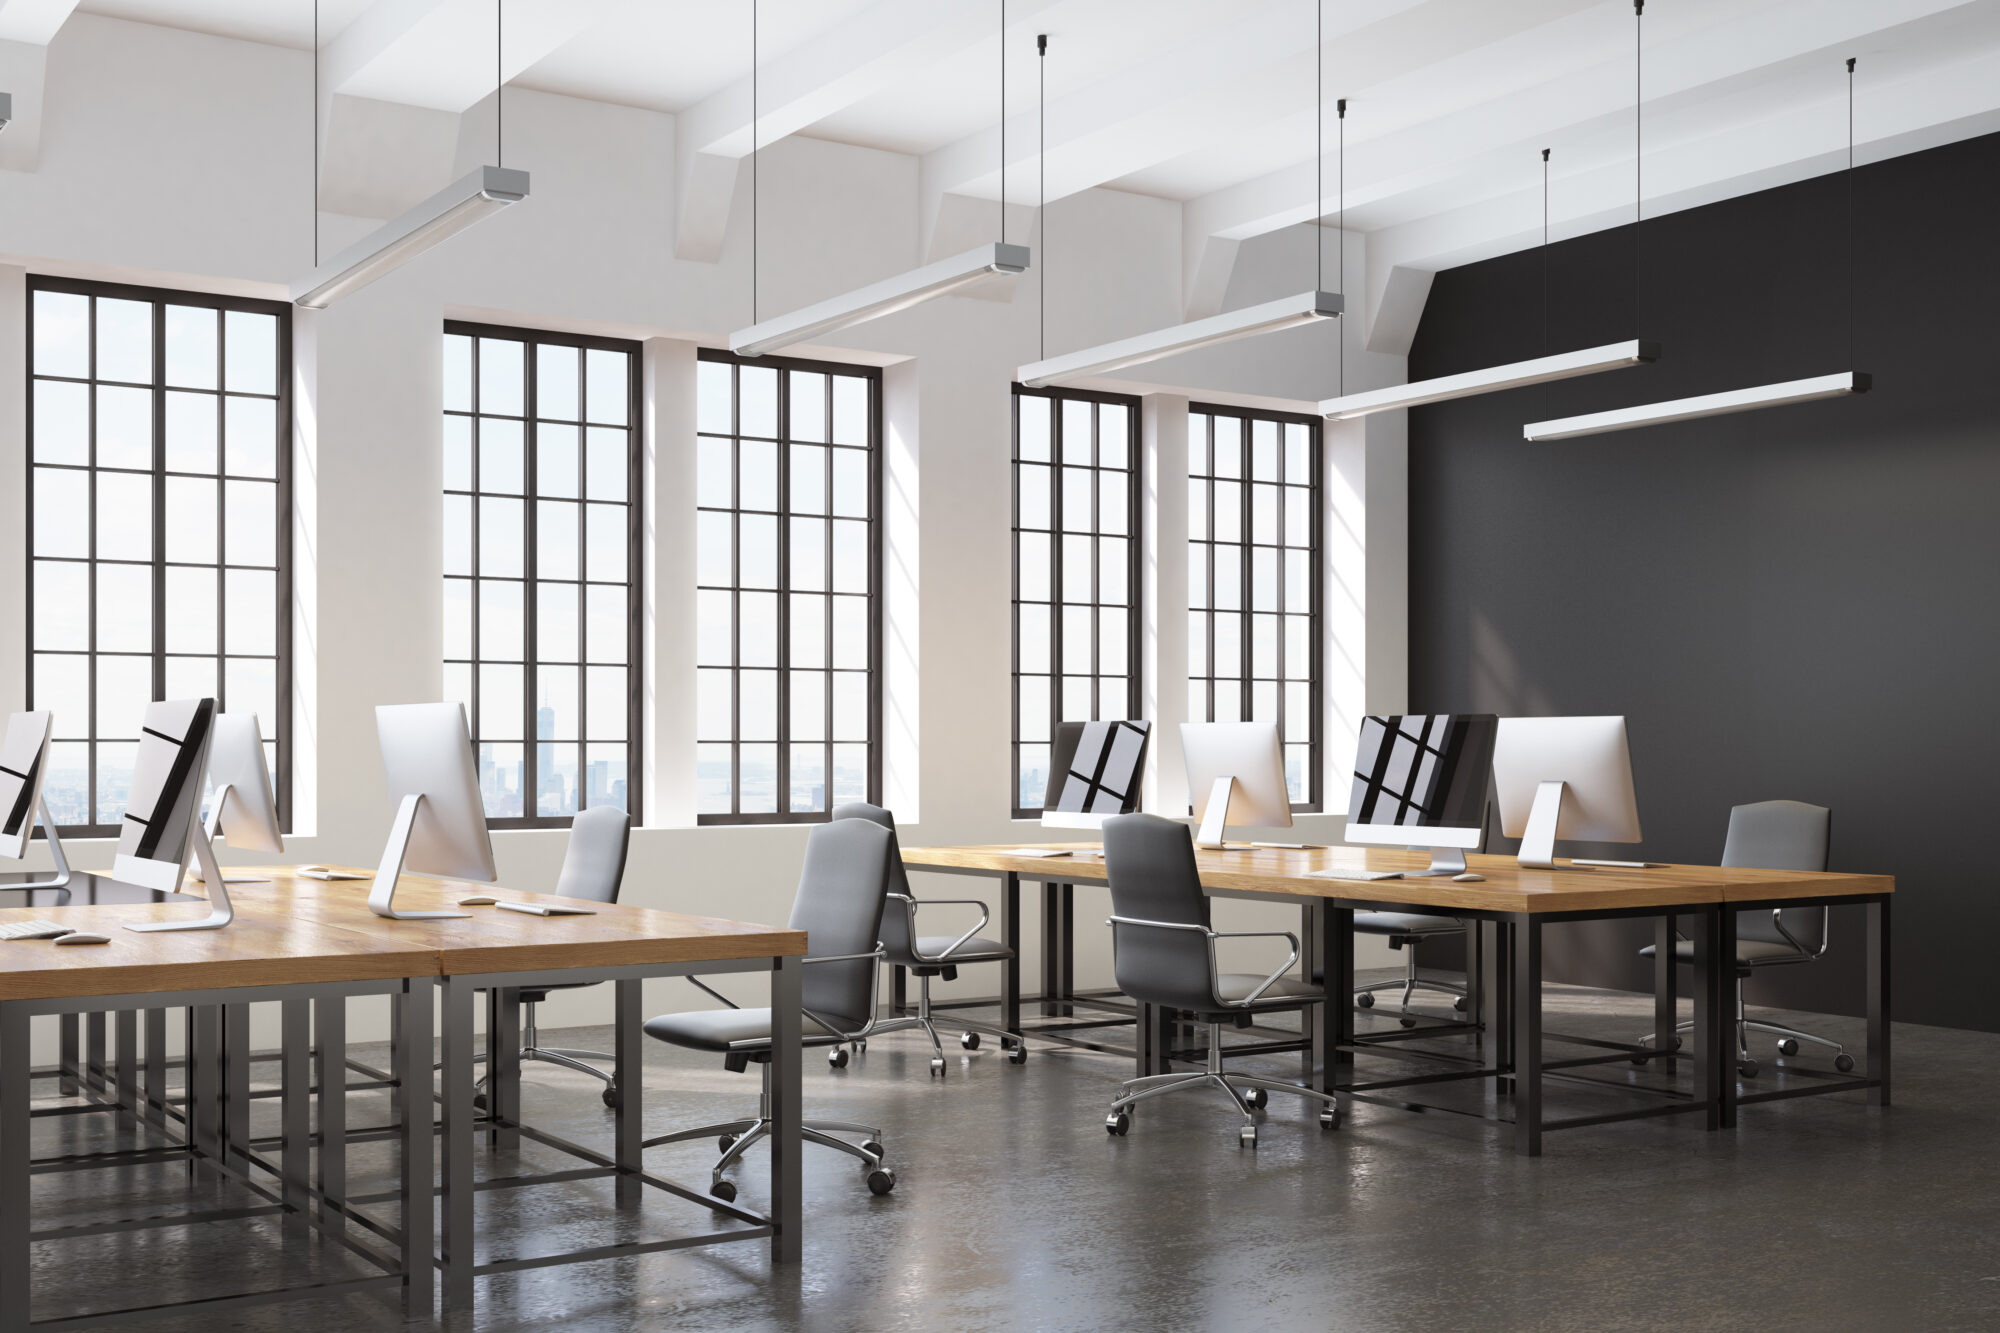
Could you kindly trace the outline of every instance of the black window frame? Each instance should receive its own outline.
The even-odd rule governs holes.
[[[643,425],[643,345],[635,340],[461,320],[445,320],[439,339],[454,335],[472,338],[469,409],[441,408],[440,421],[451,416],[470,418],[470,491],[441,487],[440,496],[470,496],[467,533],[473,573],[465,578],[471,588],[469,659],[441,658],[441,663],[468,665],[467,722],[476,760],[481,740],[478,667],[485,662],[513,663],[481,657],[478,584],[489,576],[479,573],[479,497],[512,495],[479,490],[480,418],[511,416],[480,411],[480,339],[503,339],[523,343],[523,483],[522,576],[517,580],[522,586],[522,815],[487,817],[488,826],[497,829],[568,828],[575,814],[536,814],[540,738],[536,735],[536,678],[540,665],[537,585],[546,581],[575,583],[578,588],[578,738],[550,743],[578,747],[577,812],[589,808],[584,784],[589,745],[587,689],[587,524],[585,512],[588,445],[587,362],[580,363],[578,385],[578,488],[574,499],[579,508],[577,577],[573,580],[542,580],[538,572],[539,438],[537,348],[547,346],[616,352],[629,357],[626,430],[630,438],[625,505],[627,510],[626,735],[626,812],[633,825],[644,820],[644,588],[645,435]]]
[[[1240,479],[1240,545],[1245,557],[1240,562],[1239,608],[1243,627],[1239,635],[1241,697],[1237,717],[1251,720],[1254,689],[1253,577],[1255,564],[1251,554],[1258,546],[1253,531],[1252,429],[1255,422],[1303,426],[1307,432],[1309,529],[1307,559],[1311,585],[1307,601],[1309,656],[1306,800],[1292,803],[1293,814],[1321,813],[1325,808],[1324,743],[1324,593],[1326,581],[1324,546],[1324,421],[1321,417],[1217,404],[1189,402],[1190,444],[1195,416],[1235,418],[1243,422],[1243,465]],[[1197,475],[1187,468],[1187,481],[1204,480],[1208,510],[1202,530],[1207,536],[1197,539],[1189,523],[1188,547],[1206,546],[1209,607],[1183,607],[1189,616],[1205,609],[1210,618],[1207,672],[1201,676],[1189,671],[1189,683],[1205,679],[1209,689],[1209,716],[1213,718],[1215,681],[1232,677],[1217,675],[1213,652],[1215,513],[1215,486],[1215,475],[1212,436],[1208,449],[1209,473]],[[1281,744],[1286,746],[1285,685],[1289,679],[1281,674],[1275,681]],[[1280,616],[1301,614],[1284,611],[1284,562],[1276,561]],[[1277,507],[1278,551],[1286,549],[1282,497]],[[1284,649],[1281,629],[1278,648],[1279,668],[1283,672]],[[1278,452],[1282,467],[1283,445],[1281,437]],[[1280,487],[1292,484],[1281,476]]]
[[[31,273],[27,280],[24,466],[26,479],[24,535],[25,613],[23,636],[28,707],[35,708],[35,560],[48,559],[88,565],[92,604],[85,655],[89,660],[88,795],[94,816],[98,808],[97,631],[95,608],[99,556],[40,557],[35,554],[34,481],[37,466],[83,471],[89,475],[89,523],[97,522],[97,384],[128,385],[97,378],[96,297],[151,304],[151,384],[130,386],[151,390],[152,461],[146,473],[153,480],[151,552],[146,564],[152,570],[151,693],[154,700],[164,696],[167,657],[206,654],[169,654],[166,648],[167,478],[167,470],[165,309],[170,305],[217,310],[216,389],[174,385],[174,392],[210,393],[218,400],[216,481],[273,479],[228,474],[223,405],[230,395],[275,400],[275,573],[274,736],[276,755],[273,789],[281,832],[290,833],[293,819],[293,608],[292,557],[293,511],[292,455],[294,446],[292,306],[285,302]],[[36,373],[34,297],[41,291],[92,298],[89,334],[90,374],[85,379]],[[34,455],[36,380],[92,385],[88,411],[89,461],[83,465],[38,463]],[[276,316],[276,394],[252,394],[227,390],[227,312]],[[264,569],[226,563],[226,506],[218,496],[216,559],[211,567],[217,571],[216,698],[218,712],[228,709],[226,660],[266,656],[226,652],[227,568]],[[93,822],[57,827],[62,837],[113,838],[121,834],[122,824]],[[37,820],[34,836],[46,836]]]
[[[1022,675],[1043,675],[1049,680],[1051,742],[1062,712],[1063,608],[1072,604],[1063,597],[1063,413],[1060,406],[1067,400],[1118,406],[1126,410],[1126,454],[1129,474],[1125,538],[1130,542],[1127,575],[1127,704],[1124,719],[1139,719],[1143,712],[1144,689],[1142,652],[1144,629],[1143,495],[1145,462],[1142,450],[1142,399],[1132,395],[1058,387],[1031,388],[1015,382],[1010,401],[1011,504],[1010,517],[1010,703],[1011,733],[1008,802],[1013,819],[1039,819],[1043,809],[1021,804],[1022,747],[1046,742],[1022,736],[1020,699]],[[1049,658],[1044,671],[1024,672],[1021,645],[1021,610],[1022,462],[1020,445],[1021,401],[1025,397],[1051,401],[1049,536]],[[1101,436],[1101,414],[1093,412],[1092,472],[1103,473],[1097,449]],[[1102,587],[1096,576],[1096,546],[1093,541],[1093,610],[1107,604],[1095,599]],[[1099,670],[1100,644],[1093,642],[1091,680],[1105,679]],[[1093,719],[1101,699],[1101,690],[1092,688]],[[1095,513],[1089,533],[1100,537]]]
[[[789,676],[791,672],[790,448],[792,443],[833,444],[832,376],[844,376],[868,382],[868,588],[867,751],[866,801],[881,804],[884,762],[885,526],[886,469],[882,371],[879,367],[776,355],[744,356],[718,349],[700,348],[698,362],[828,375],[828,441],[794,441],[791,436],[791,376],[777,376],[776,495],[776,586],[777,628],[777,737],[775,742],[752,741],[747,744],[775,744],[778,811],[742,812],[742,703],[740,539],[731,544],[732,583],[725,587],[694,582],[695,591],[725,591],[731,594],[732,663],[726,668],[696,666],[698,670],[727,669],[731,682],[731,812],[696,812],[696,826],[811,824],[829,822],[833,805],[833,745],[833,727],[832,614],[827,615],[826,810],[789,811],[791,753]],[[731,427],[726,437],[707,430],[696,434],[732,442],[732,488],[729,508],[696,504],[696,512],[730,513],[733,537],[745,511],[741,505],[741,375],[732,375]],[[828,550],[826,595],[832,599],[832,557]],[[726,743],[702,740],[697,719],[695,763],[703,745]],[[829,544],[833,534],[831,492],[827,510]]]

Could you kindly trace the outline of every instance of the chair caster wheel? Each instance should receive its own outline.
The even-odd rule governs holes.
[[[1326,1108],[1319,1113],[1319,1125],[1322,1130],[1333,1130],[1338,1128],[1340,1123],[1340,1112],[1334,1108]]]
[[[1009,1049],[1007,1058],[1010,1063],[1017,1065],[1024,1065],[1026,1061],[1028,1052],[1024,1042],[1017,1042]]]
[[[1409,1017],[1402,1017],[1400,1021],[1401,1026],[1405,1028],[1414,1028],[1416,1025],[1416,1019]]]
[[[737,1135],[725,1134],[718,1137],[717,1143],[719,1151],[726,1153],[737,1143]]]
[[[929,1066],[931,1075],[935,1077],[943,1077],[946,1071],[946,1065],[943,1057],[933,1057]]]
[[[878,1196],[890,1193],[895,1187],[897,1180],[895,1173],[890,1169],[878,1166],[868,1171],[866,1175],[867,1186],[871,1193]]]
[[[483,1110],[487,1109],[488,1101],[486,1094],[479,1092],[475,1092],[471,1102],[475,1110]]]
[[[712,1184],[709,1192],[715,1197],[725,1202],[733,1202],[737,1196],[737,1187],[730,1181],[725,1179],[716,1181]]]
[[[1459,996],[1454,999],[1453,1007],[1454,1011],[1462,1013],[1468,1009],[1467,998],[1463,996]]]
[[[1258,1145],[1258,1131],[1254,1125],[1246,1125],[1239,1132],[1239,1144],[1240,1148],[1256,1149]]]
[[[1254,1109],[1262,1109],[1268,1104],[1268,1092],[1262,1088],[1251,1088],[1243,1094],[1245,1102]]]
[[[960,1041],[961,1047],[968,1051],[977,1050],[980,1045],[980,1033],[967,1031],[961,1034]]]
[[[860,1145],[862,1149],[875,1157],[878,1165],[885,1156],[886,1152],[884,1145],[871,1139],[865,1141]]]
[[[1780,1054],[1787,1057],[1796,1056],[1799,1051],[1799,1044],[1795,1039],[1785,1038],[1778,1041],[1777,1048]]]
[[[829,1066],[834,1069],[843,1069],[849,1064],[849,1053],[845,1047],[836,1046],[829,1052],[827,1057]]]
[[[1635,1055],[1630,1058],[1630,1063],[1635,1066],[1644,1067],[1650,1063],[1648,1056],[1644,1055]]]
[[[1760,1068],[1760,1063],[1753,1059],[1746,1059],[1739,1062],[1738,1069],[1740,1075],[1745,1078],[1753,1078],[1758,1075]]]
[[[1356,996],[1355,1002],[1358,1007],[1366,1009],[1374,1007],[1376,1001],[1373,992],[1362,992]]]
[[[622,1100],[620,1090],[614,1085],[607,1085],[601,1094],[601,1100],[607,1108],[615,1110],[619,1108]]]
[[[1108,1114],[1104,1122],[1107,1132],[1114,1136],[1125,1136],[1129,1131],[1131,1122],[1128,1114],[1122,1110]]]
[[[1835,1069],[1842,1073],[1851,1073],[1856,1065],[1853,1057],[1843,1052],[1837,1055],[1834,1060]]]
[[[851,1043],[851,1048],[856,1055],[865,1054],[867,1047],[867,1043],[865,1039],[860,1039]]]
[[[1676,1051],[1683,1049],[1684,1043],[1684,1039],[1677,1035],[1674,1040],[1673,1047]]]

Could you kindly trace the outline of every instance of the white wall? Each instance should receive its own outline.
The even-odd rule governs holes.
[[[453,316],[647,338],[651,482],[648,701],[651,810],[635,834],[624,896],[650,906],[768,921],[787,917],[806,832],[803,828],[691,828],[692,671],[687,626],[691,561],[692,343],[717,344],[750,318],[749,172],[744,172],[719,264],[674,259],[672,117],[530,92],[507,94],[508,163],[533,173],[533,196],[327,311],[297,316],[297,811],[288,859],[371,863],[389,815],[373,738],[374,704],[436,697],[440,687],[440,322]],[[47,123],[37,171],[0,174],[0,528],[16,532],[25,446],[21,411],[24,272],[64,273],[273,296],[312,263],[309,55],[77,14],[49,49]],[[944,299],[798,352],[885,365],[888,480],[887,793],[909,843],[1032,841],[1009,817],[1009,387],[1015,366],[1039,355],[1038,274],[1007,299]],[[918,172],[909,157],[795,138],[767,149],[760,168],[759,313],[769,316],[920,262]],[[1398,429],[1371,423],[1328,433],[1328,754],[1338,781],[1353,713],[1403,702],[1403,443]],[[1176,322],[1182,305],[1180,208],[1157,199],[1098,189],[1050,208],[1046,333],[1052,353]],[[1116,387],[1154,395],[1147,438],[1152,481],[1182,465],[1188,398],[1300,407],[1334,391],[1343,334],[1349,388],[1400,381],[1402,361],[1361,351],[1358,319],[1158,362]],[[1180,709],[1185,545],[1176,501],[1150,515],[1148,595],[1169,635],[1147,644],[1162,724]],[[1312,240],[1304,230],[1242,245],[1228,306],[1308,288]],[[497,832],[502,881],[531,888],[552,882],[563,851],[562,832]],[[0,623],[19,626],[24,552],[0,543]],[[18,630],[0,655],[0,706],[20,707],[24,684]],[[588,990],[551,1002],[550,1023],[601,1018],[608,998]],[[479,161],[491,131],[477,111],[461,123],[459,167]],[[1105,933],[1084,928],[1080,980],[1109,975]],[[326,215],[323,253],[372,228],[372,220]],[[1163,806],[1184,797],[1170,740],[1152,798]],[[1361,291],[1364,239],[1348,237],[1347,291]],[[1232,903],[1231,915],[1284,926],[1291,912]],[[692,988],[660,984],[654,1005],[696,1004]],[[109,864],[110,846],[82,844],[73,857],[84,868]],[[1312,817],[1299,837],[1337,839],[1338,819]],[[992,994],[997,979],[972,970],[955,989]],[[1037,976],[1031,906],[1024,975]],[[922,877],[918,893],[969,883]]]

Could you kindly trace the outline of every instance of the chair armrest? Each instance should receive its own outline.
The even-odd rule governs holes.
[[[1210,957],[1212,978],[1216,972],[1214,941],[1223,938],[1242,938],[1261,937],[1282,938],[1288,941],[1290,948],[1290,957],[1241,1001],[1228,1002],[1234,1007],[1247,1008],[1255,1004],[1269,988],[1286,975],[1301,957],[1299,942],[1292,933],[1284,931],[1244,931],[1219,933],[1210,931]],[[1215,982],[1219,987],[1219,976]]]
[[[1191,931],[1213,938],[1215,934],[1210,928],[1196,923],[1178,923],[1164,922],[1113,915],[1106,920],[1107,925],[1123,924],[1164,929]]]
[[[1830,907],[1822,904],[1821,944],[1817,950],[1810,949],[1792,935],[1783,922],[1783,909],[1772,909],[1773,926],[1780,935],[1806,959],[1816,961],[1825,953],[1830,942]]]
[[[927,962],[947,962],[955,951],[985,928],[990,919],[990,910],[984,901],[968,899],[915,899],[902,895],[889,895],[904,899],[910,923],[909,938],[912,956]],[[937,955],[927,957],[916,950],[916,910],[925,905],[970,905],[980,908],[980,920]]]
[[[720,1001],[726,1006],[733,1009],[738,1009],[742,1007],[729,999],[696,977],[689,975],[686,979],[692,984],[714,998]]]

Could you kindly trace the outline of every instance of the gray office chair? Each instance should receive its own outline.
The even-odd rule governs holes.
[[[812,829],[790,926],[808,932],[802,989],[802,1042],[806,1047],[838,1045],[868,1036],[872,1027],[883,951],[879,934],[894,849],[893,833],[864,820],[840,819]],[[771,1130],[772,1009],[741,1008],[695,978],[688,979],[729,1008],[662,1015],[645,1022],[646,1035],[681,1047],[723,1055],[726,1069],[741,1073],[752,1061],[762,1067],[763,1084],[757,1116],[668,1134],[644,1141],[644,1147],[715,1136],[722,1153],[712,1170],[710,1193],[726,1201],[736,1198],[737,1188],[722,1173]],[[842,1121],[805,1121],[803,1139],[860,1158],[868,1187],[875,1194],[887,1194],[896,1184],[895,1174],[883,1165],[882,1130]],[[864,1136],[859,1146],[834,1136],[837,1132]]]
[[[629,819],[625,811],[609,806],[589,808],[575,815],[555,893],[559,896],[609,903],[616,903],[626,863],[629,840]],[[617,1107],[619,1096],[614,1074],[586,1061],[601,1061],[615,1065],[615,1058],[608,1053],[545,1047],[538,1046],[537,1007],[553,991],[579,988],[599,983],[582,982],[547,985],[520,991],[522,1014],[521,1062],[542,1061],[583,1073],[605,1082],[602,1099],[607,1107]],[[474,1102],[482,1105],[490,1075],[481,1078]]]
[[[978,900],[916,899],[911,892],[898,847],[892,842],[890,889],[880,931],[887,965],[906,967],[919,980],[918,1013],[913,1017],[890,1018],[877,1023],[873,1031],[878,1034],[914,1027],[922,1029],[934,1048],[929,1070],[934,1078],[943,1076],[947,1067],[937,1029],[938,1022],[960,1032],[960,1045],[967,1050],[977,1050],[982,1032],[1000,1039],[1011,1063],[1024,1064],[1027,1053],[1024,1041],[1002,1027],[957,1017],[939,1020],[933,1012],[930,985],[933,976],[954,981],[959,965],[1004,962],[1014,954],[1005,944],[979,935],[991,916],[986,904]],[[918,908],[941,905],[965,905],[979,908],[980,920],[964,934],[923,936],[918,933]],[[863,819],[890,829],[894,838],[894,816],[882,807],[858,801],[834,807],[832,819]],[[847,1051],[839,1047],[828,1055],[836,1067],[846,1063]]]
[[[1353,913],[1353,928],[1356,933],[1387,937],[1390,948],[1404,952],[1404,978],[1367,984],[1356,988],[1354,999],[1359,1008],[1373,1008],[1376,991],[1402,988],[1401,1006],[1407,1010],[1415,990],[1425,989],[1455,996],[1453,1008],[1461,1012],[1468,1006],[1465,986],[1444,980],[1420,978],[1417,968],[1417,947],[1423,940],[1442,935],[1465,935],[1466,923],[1458,918],[1440,915],[1370,910]],[[1405,1026],[1412,1026],[1415,1020],[1406,1017],[1402,1020]]]
[[[1320,1125],[1330,1129],[1340,1122],[1336,1096],[1286,1082],[1223,1072],[1222,1024],[1247,1025],[1253,1016],[1325,1002],[1324,990],[1285,975],[1300,957],[1297,938],[1283,931],[1217,932],[1210,925],[1209,899],[1200,886],[1190,833],[1186,825],[1147,814],[1130,814],[1107,819],[1103,827],[1104,851],[1111,896],[1115,978],[1121,990],[1135,1001],[1191,1012],[1209,1027],[1207,1062],[1204,1072],[1151,1075],[1124,1082],[1104,1121],[1109,1134],[1125,1135],[1130,1127],[1129,1109],[1140,1101],[1182,1090],[1214,1087],[1226,1093],[1245,1117],[1239,1144],[1255,1149],[1259,1133],[1253,1109],[1265,1106],[1270,1090],[1300,1095],[1320,1102]],[[1215,947],[1219,938],[1280,937],[1291,943],[1290,957],[1269,976],[1220,972]]]
[[[1761,1066],[1749,1053],[1747,1034],[1753,1031],[1777,1036],[1780,1055],[1795,1056],[1802,1041],[1833,1049],[1836,1070],[1851,1072],[1855,1062],[1840,1043],[1809,1033],[1746,1018],[1742,983],[1759,968],[1817,962],[1828,950],[1830,906],[1815,908],[1773,909],[1766,918],[1762,912],[1735,913],[1735,944],[1738,1068],[1743,1077],[1755,1077]],[[1824,807],[1791,801],[1774,801],[1732,807],[1721,865],[1820,872],[1827,868],[1830,844],[1830,811]],[[1693,943],[1683,940],[1674,945],[1678,963],[1692,964]],[[1653,945],[1639,951],[1646,959],[1656,956]],[[1676,1033],[1693,1029],[1691,1021],[1678,1024]],[[1646,1034],[1640,1044],[1650,1044],[1654,1034]]]

